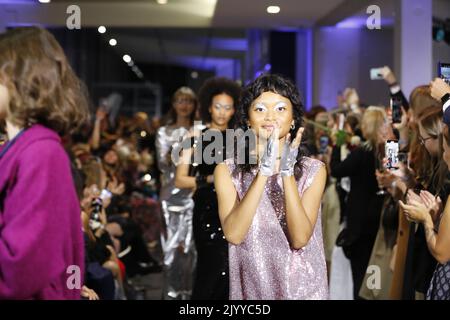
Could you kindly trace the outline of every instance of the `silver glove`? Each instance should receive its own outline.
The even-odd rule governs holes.
[[[299,147],[293,148],[291,147],[289,139],[286,139],[284,146],[280,164],[280,172],[281,176],[293,176],[294,174],[294,167],[297,161],[297,157],[299,149]]]
[[[263,156],[261,158],[259,169],[260,173],[264,176],[271,176],[275,174],[275,170],[276,160],[278,153],[278,148],[279,142],[278,138],[274,138],[274,137],[273,133],[269,138],[265,148]]]

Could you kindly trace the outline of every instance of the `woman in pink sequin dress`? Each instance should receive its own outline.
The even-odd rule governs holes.
[[[229,246],[230,284],[230,299],[270,299],[328,299],[327,275],[321,230],[320,207],[326,179],[326,170],[322,162],[304,156],[299,146],[303,132],[302,123],[303,108],[296,88],[290,81],[275,75],[263,75],[245,88],[237,110],[237,128],[245,130],[250,128],[257,142],[253,144],[238,142],[236,156],[216,166],[214,179],[218,198],[220,220]],[[238,155],[245,145],[245,161]]]

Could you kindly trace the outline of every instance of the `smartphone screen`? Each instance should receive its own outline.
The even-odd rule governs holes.
[[[325,135],[323,136],[321,136],[319,142],[320,146],[319,147],[319,153],[321,154],[325,154],[327,153],[327,149],[329,144],[329,137]]]
[[[386,168],[389,169],[397,169],[400,167],[398,166],[399,160],[399,145],[397,140],[388,140],[385,145],[385,156],[387,160]]]
[[[381,72],[381,68],[373,68],[371,69],[370,70],[370,79],[373,80],[382,80],[383,78],[383,76]]]
[[[401,123],[402,113],[402,99],[401,99],[397,97],[393,97],[392,99],[391,97],[391,103],[392,119],[393,123]]]
[[[438,66],[438,76],[443,79],[446,83],[450,85],[450,63],[439,63]]]

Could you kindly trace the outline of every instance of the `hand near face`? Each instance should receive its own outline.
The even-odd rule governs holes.
[[[299,148],[304,130],[304,128],[299,128],[295,137],[291,143],[290,140],[290,132],[286,137],[280,164],[280,172],[281,176],[294,176],[294,168],[297,161],[297,157],[299,150]]]
[[[291,148],[298,148],[300,145],[302,139],[303,131],[304,133],[304,128],[302,127],[297,130],[297,133],[294,139],[291,144]],[[290,133],[289,136],[290,138]]]
[[[260,173],[264,176],[271,176],[275,174],[277,170],[276,169],[276,162],[279,151],[279,129],[280,128],[276,127],[268,139],[265,147],[263,156],[261,157],[260,164]]]

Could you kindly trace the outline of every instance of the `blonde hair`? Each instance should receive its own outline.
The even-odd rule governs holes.
[[[368,107],[363,116],[361,123],[361,128],[363,135],[366,140],[363,146],[372,151],[377,145],[378,143],[378,134],[380,129],[385,123],[387,119],[386,113],[384,107],[373,106]]]

